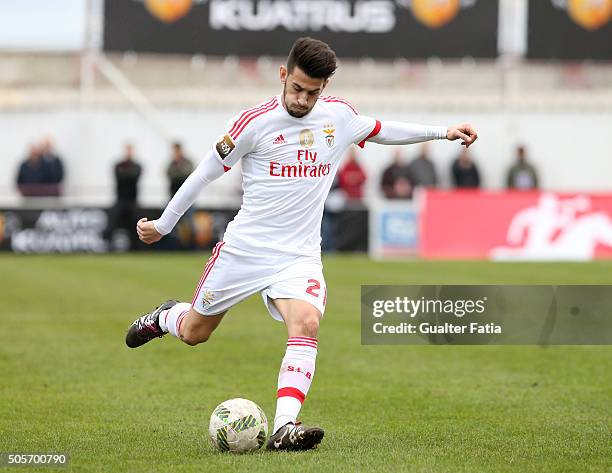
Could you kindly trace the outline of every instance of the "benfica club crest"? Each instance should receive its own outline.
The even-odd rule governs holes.
[[[334,133],[335,133],[335,129],[334,125],[330,124],[329,125],[325,125],[325,127],[323,130],[325,137],[326,143],[329,148],[333,147],[335,142],[335,138]]]
[[[213,302],[214,300],[214,293],[208,289],[204,289],[201,293],[202,299],[202,304],[205,306]]]

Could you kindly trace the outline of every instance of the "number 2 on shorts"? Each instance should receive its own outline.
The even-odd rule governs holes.
[[[316,292],[314,292],[319,290],[321,286],[319,281],[315,279],[309,279],[307,283],[311,285],[306,289],[306,293],[318,298],[320,293]]]

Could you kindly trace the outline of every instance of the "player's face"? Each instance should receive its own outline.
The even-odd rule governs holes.
[[[280,73],[281,82],[284,84],[283,97],[284,106],[289,114],[294,117],[300,118],[308,114],[312,109],[328,82],[328,79],[318,79],[312,78],[305,74],[297,65],[290,74],[285,66],[281,66]]]

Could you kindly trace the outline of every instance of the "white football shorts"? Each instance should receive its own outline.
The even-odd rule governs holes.
[[[270,299],[291,298],[303,300],[315,306],[323,316],[327,297],[326,285],[323,275],[320,257],[276,254],[247,252],[221,240],[215,247],[206,265],[195,291],[192,303],[194,310],[203,315],[214,315],[224,312],[256,292],[260,292],[270,315],[278,321],[282,321],[282,317]]]

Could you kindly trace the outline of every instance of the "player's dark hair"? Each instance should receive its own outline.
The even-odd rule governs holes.
[[[287,60],[287,69],[290,74],[297,65],[305,74],[312,78],[319,79],[327,79],[333,75],[337,67],[336,60],[336,55],[327,43],[308,37],[303,37],[296,40],[292,47]]]

